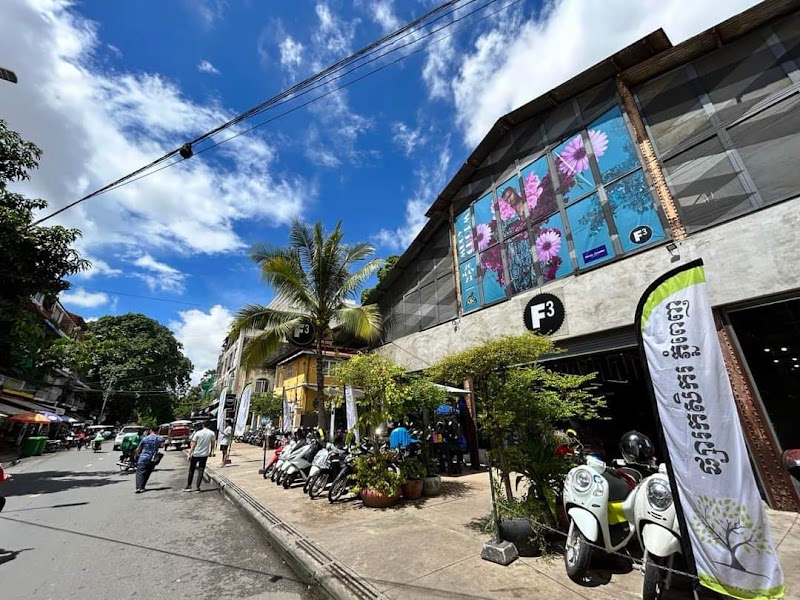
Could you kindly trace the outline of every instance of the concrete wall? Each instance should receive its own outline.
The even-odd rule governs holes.
[[[800,289],[800,197],[692,235],[677,246],[681,261],[671,262],[670,254],[663,245],[588,272],[556,281],[516,296],[497,305],[463,316],[457,320],[398,339],[381,347],[378,351],[409,370],[424,369],[447,355],[470,347],[497,336],[524,332],[523,311],[529,299],[540,292],[553,293],[563,301],[566,314],[565,322],[554,336],[556,340],[585,335],[632,324],[636,307],[642,293],[655,278],[679,264],[699,258],[704,260],[713,305],[718,306]]]

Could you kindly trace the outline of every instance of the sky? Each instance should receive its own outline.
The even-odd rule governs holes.
[[[753,0],[459,0],[451,14],[402,41],[407,46],[353,74],[213,138],[218,141],[326,91],[324,98],[193,158],[78,205],[49,222],[81,229],[78,250],[93,263],[92,269],[71,278],[72,288],[61,297],[68,309],[88,319],[139,311],[171,327],[195,366],[194,379],[213,366],[234,313],[246,303],[268,303],[272,295],[248,257],[248,248],[256,241],[282,246],[292,220],[321,221],[330,229],[341,219],[348,242],[371,241],[380,257],[403,251],[425,223],[425,211],[498,118],[660,27],[676,44],[753,5]],[[99,0],[4,0],[0,26],[0,66],[16,71],[19,84],[0,83],[0,119],[44,150],[39,169],[17,190],[46,200],[54,210],[142,166],[404,25],[442,3],[438,0],[139,0],[130,3]],[[333,87],[401,56],[401,61],[338,91]]]

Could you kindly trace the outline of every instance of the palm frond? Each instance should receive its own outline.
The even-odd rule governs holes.
[[[314,228],[296,218],[292,223],[289,237],[291,246],[299,255],[304,271],[309,270],[312,263],[318,247]]]
[[[278,295],[287,299],[298,308],[311,313],[316,303],[311,292],[308,279],[296,254],[283,254],[270,257],[261,263],[261,276],[263,280],[270,284]]]
[[[236,314],[231,329],[231,335],[238,336],[241,332],[251,330],[257,330],[270,331],[278,329],[286,323],[294,323],[302,319],[306,316],[300,312],[275,310],[261,305],[250,304],[243,307]]]
[[[280,348],[296,325],[290,323],[286,323],[277,328],[262,332],[252,339],[244,346],[241,360],[247,370],[254,369],[262,367],[264,362],[271,358]]]
[[[382,323],[380,313],[376,304],[362,306],[342,308],[335,311],[335,318],[345,333],[352,335],[361,340],[370,342],[379,340],[382,330]]]
[[[374,254],[375,249],[370,243],[362,242],[347,247],[347,251],[344,260],[344,266],[349,267],[354,264],[367,259]]]
[[[383,259],[374,259],[360,268],[357,272],[349,276],[340,287],[339,295],[343,298],[354,298],[356,293],[366,282],[384,263]]]

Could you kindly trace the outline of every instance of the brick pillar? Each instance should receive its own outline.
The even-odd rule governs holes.
[[[800,511],[800,499],[788,473],[783,469],[780,459],[780,449],[769,428],[767,418],[760,403],[755,397],[752,382],[744,366],[744,360],[733,340],[730,325],[726,324],[721,316],[715,311],[715,323],[720,344],[733,391],[734,397],[746,440],[753,464],[764,486],[768,504],[774,509],[789,511]]]

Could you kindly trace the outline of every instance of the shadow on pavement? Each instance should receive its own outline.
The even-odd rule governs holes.
[[[90,503],[88,502],[77,502],[75,503],[67,503],[48,506],[40,507],[34,507],[22,509],[16,509],[4,511],[4,514],[7,513],[23,512],[27,511],[47,509],[73,507],[87,505]]]
[[[25,551],[32,550],[32,548],[25,548],[18,550],[7,550],[0,548],[0,565],[12,561],[17,558],[19,554]]]
[[[6,497],[33,494],[40,494],[55,493],[71,489],[86,487],[97,487],[119,483],[126,480],[112,479],[108,476],[116,475],[116,471],[93,472],[89,478],[84,474],[71,471],[38,471],[40,472],[19,473],[13,474],[13,479],[4,486],[3,492]]]

